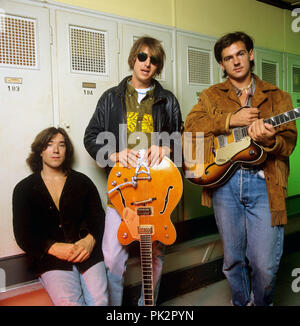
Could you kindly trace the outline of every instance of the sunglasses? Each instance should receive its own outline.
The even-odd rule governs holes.
[[[138,53],[137,57],[140,62],[142,62],[146,61],[148,57],[147,53],[143,52],[139,52],[141,53]],[[152,56],[150,56],[150,60],[151,64],[155,65],[159,64],[160,61],[158,57]]]

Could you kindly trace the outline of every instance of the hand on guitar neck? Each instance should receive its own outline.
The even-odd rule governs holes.
[[[275,137],[276,132],[274,127],[270,124],[264,122],[263,119],[258,119],[251,124],[248,129],[248,133],[251,138],[252,139],[257,143],[265,147],[273,147],[275,143],[276,142]]]
[[[205,163],[201,162],[196,162],[196,164],[184,164],[184,169],[186,174],[191,182],[206,187],[213,188],[225,183],[230,178],[232,174],[241,164],[250,165],[261,165],[266,158],[266,147],[272,148],[276,144],[275,129],[279,126],[295,120],[300,119],[300,108],[296,108],[262,120],[255,117],[253,122],[244,126],[238,127],[231,126],[230,133],[218,135],[214,137],[213,145],[203,151],[208,153]],[[252,108],[242,108],[233,115],[234,119],[238,116],[242,117],[247,110],[253,111]]]

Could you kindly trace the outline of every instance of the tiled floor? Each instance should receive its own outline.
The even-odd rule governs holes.
[[[177,297],[162,304],[164,306],[230,306],[231,294],[227,280],[223,280],[199,289]],[[300,252],[297,252],[282,258],[280,268],[278,274],[274,299],[274,305],[279,306],[300,306],[300,291],[298,293],[293,292],[292,287],[293,281],[300,290],[300,273],[298,275],[298,279],[292,276],[292,271],[298,267],[300,271]]]

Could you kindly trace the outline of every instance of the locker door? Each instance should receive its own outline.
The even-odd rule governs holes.
[[[214,41],[194,36],[179,32],[177,35],[177,65],[178,97],[181,107],[184,120],[194,105],[198,102],[198,98],[202,90],[207,88],[213,84],[219,82],[219,68],[214,58],[213,51]],[[207,216],[212,214],[212,210],[200,205],[202,188],[191,183],[184,177],[184,194],[183,201],[184,219],[188,219]]]
[[[59,124],[67,130],[74,144],[75,150],[75,163],[74,168],[88,175],[95,182],[105,205],[106,201],[106,178],[103,170],[101,170],[89,155],[85,149],[83,143],[84,132],[91,117],[95,110],[98,100],[103,92],[109,88],[118,84],[118,52],[117,23],[97,16],[97,17],[66,12],[58,10],[56,14],[57,63],[58,92]]]
[[[135,40],[142,36],[149,36],[157,39],[161,41],[166,54],[166,58],[163,71],[162,71],[161,75],[156,78],[162,85],[165,88],[170,90],[174,92],[173,73],[172,63],[173,63],[172,35],[172,32],[167,30],[162,29],[158,29],[137,25],[124,24],[122,27],[122,42],[121,46],[122,50],[121,52],[122,56],[121,59],[122,73],[121,78],[132,74],[132,70],[131,72],[128,65],[128,58],[130,50]]]
[[[292,98],[294,108],[300,107],[300,56],[289,54],[286,55],[287,81],[287,89],[290,94]],[[300,152],[300,145],[299,141],[300,129],[300,118],[296,121],[298,133],[298,138],[296,147],[290,158],[290,173],[288,189],[288,195],[291,196],[300,194],[300,174],[299,170]]]
[[[279,87],[280,89],[285,90],[285,86],[283,70],[283,54],[280,52],[268,51],[270,50],[255,49],[255,59],[256,73],[261,79]]]
[[[195,36],[192,36],[185,33],[178,32],[177,35],[177,69],[178,91],[178,97],[181,104],[183,116],[184,120],[186,116],[197,102],[201,91],[209,87],[213,84],[219,82],[219,69],[213,54],[213,49],[215,41]]]
[[[0,84],[0,127],[1,135],[0,140],[1,158],[0,181],[1,179],[0,200],[1,213],[0,226],[1,231],[0,242],[0,257],[18,254],[20,250],[15,243],[12,228],[12,193],[14,185],[30,173],[25,161],[30,151],[30,146],[38,132],[53,124],[52,93],[49,21],[49,14],[48,9],[36,6],[21,4],[17,2],[0,0],[0,73],[1,77]]]

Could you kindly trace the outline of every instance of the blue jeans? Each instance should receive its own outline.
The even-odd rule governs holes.
[[[106,212],[104,236],[103,237],[102,247],[105,265],[107,269],[107,274],[109,298],[109,305],[114,306],[121,306],[123,297],[124,275],[126,268],[128,257],[127,247],[120,244],[117,238],[117,232],[121,222],[121,217],[115,209],[108,206]],[[154,301],[156,304],[161,277],[164,259],[165,246],[159,242],[154,242],[152,247],[153,261],[153,277]],[[141,296],[137,305],[144,305],[143,289],[142,288]]]
[[[73,265],[73,271],[55,270],[48,271],[40,275],[40,281],[48,293],[54,305],[59,306],[108,306],[107,280],[105,267],[103,261],[94,265],[83,273],[80,273],[75,265]]]
[[[224,249],[224,258],[223,271],[230,285],[232,293],[232,303],[235,305],[246,305],[250,303],[257,305],[271,305],[273,302],[273,295],[275,284],[276,274],[278,270],[283,248],[284,226],[271,226],[271,218],[266,185],[264,178],[257,170],[248,170],[238,169],[227,183],[213,191],[212,197],[214,210],[216,221],[223,245]],[[253,297],[255,302],[251,302],[251,298],[250,281]]]

